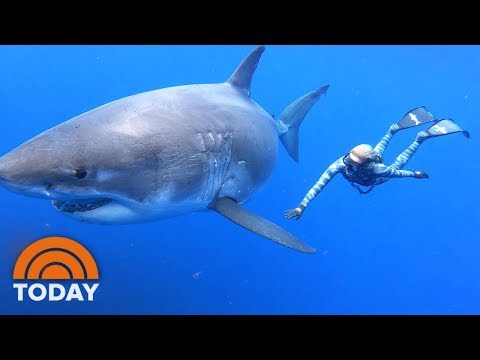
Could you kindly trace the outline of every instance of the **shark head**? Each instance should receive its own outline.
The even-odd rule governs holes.
[[[154,176],[157,169],[154,156],[149,157],[141,145],[132,146],[120,142],[114,137],[105,142],[102,125],[94,129],[88,122],[79,124],[79,119],[74,119],[40,134],[11,151],[0,158],[0,185],[11,191],[24,195],[51,200],[54,207],[63,214],[83,221],[105,223],[125,223],[148,219],[141,205],[148,200],[153,190],[149,184],[153,184],[152,176]],[[122,140],[129,139],[124,136]]]

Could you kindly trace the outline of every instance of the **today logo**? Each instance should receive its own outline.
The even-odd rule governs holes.
[[[17,301],[23,301],[27,297],[34,301],[70,301],[74,300],[81,301],[93,301],[95,292],[100,284],[91,280],[99,280],[99,275],[97,265],[91,253],[79,243],[66,237],[47,237],[36,241],[30,245],[21,253],[16,262],[13,273],[13,280],[28,280],[24,282],[15,282],[12,287],[17,290]],[[80,283],[72,280],[88,280]],[[51,282],[58,279],[63,282]]]

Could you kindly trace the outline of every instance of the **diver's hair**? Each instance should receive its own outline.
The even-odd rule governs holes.
[[[354,147],[350,152],[350,154],[354,155],[354,160],[356,160],[355,158],[359,159],[361,163],[366,162],[373,162],[377,160],[378,159],[378,155],[377,153],[371,145],[367,144],[361,144],[359,145]]]

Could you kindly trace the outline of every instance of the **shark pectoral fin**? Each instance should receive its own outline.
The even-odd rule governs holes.
[[[280,244],[305,253],[315,253],[316,249],[302,242],[291,234],[286,231],[275,224],[243,208],[230,198],[219,198],[213,206],[213,209],[220,214],[235,223],[261,236],[274,241]]]
[[[317,101],[327,92],[329,85],[326,85],[305,95],[290,104],[282,113],[279,118],[277,127],[281,141],[288,153],[296,163],[298,160],[298,136],[299,128],[306,115]]]

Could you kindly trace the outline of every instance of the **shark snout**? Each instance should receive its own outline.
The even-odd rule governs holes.
[[[102,197],[101,193],[92,189],[79,179],[74,176],[75,172],[72,170],[64,169],[56,163],[48,163],[47,159],[42,159],[31,156],[23,156],[25,152],[18,153],[14,150],[0,158],[0,186],[10,191],[27,196],[52,200],[81,199],[96,197]]]
[[[0,160],[0,185],[2,185],[7,182],[10,180],[8,168],[7,162],[5,159],[5,157],[1,157]]]
[[[17,153],[18,152],[14,150],[0,157],[0,181],[5,182],[13,182],[21,180],[22,175],[28,173],[25,164],[25,159]]]
[[[48,184],[35,177],[32,167],[26,166],[25,162],[21,158],[17,158],[14,154],[9,153],[0,158],[0,187],[6,188],[8,190],[25,195],[44,198],[50,198],[47,190]]]

